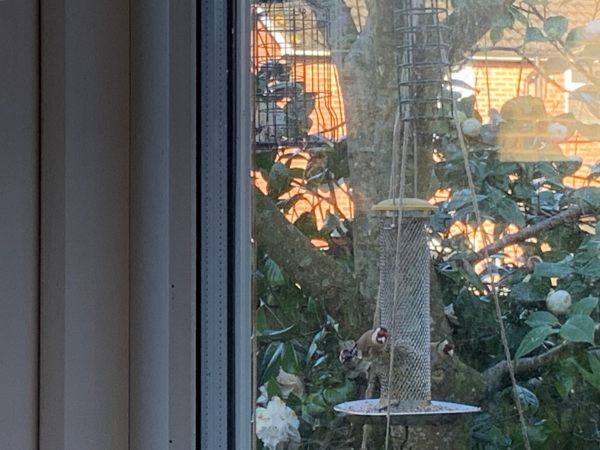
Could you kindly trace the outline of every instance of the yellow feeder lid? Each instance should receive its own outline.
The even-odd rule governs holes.
[[[387,199],[378,203],[372,207],[373,211],[409,211],[426,212],[438,210],[437,206],[431,204],[425,200],[414,198],[406,198],[402,199],[395,198],[397,199]]]

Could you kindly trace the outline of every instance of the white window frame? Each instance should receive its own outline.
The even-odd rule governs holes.
[[[39,449],[115,450],[196,449],[196,293],[195,238],[196,228],[195,165],[196,145],[196,1],[186,0],[181,2],[61,0],[47,0],[41,4],[42,114],[41,310],[40,405]]]
[[[1,236],[19,236],[8,248],[26,257],[1,279],[3,294],[13,293],[4,287],[15,277],[18,294],[27,301],[1,305],[18,324],[8,339],[20,350],[20,366],[0,379],[20,380],[13,395],[25,409],[14,416],[16,424],[0,423],[0,447],[39,450],[148,450],[205,448],[210,438],[211,450],[252,447],[251,338],[251,183],[250,179],[251,93],[249,66],[250,6],[245,0],[178,1],[122,0],[30,0],[0,3],[1,25],[28,23],[30,33],[15,34],[0,44],[0,56],[17,48],[27,55],[16,68],[27,75],[17,79],[12,72],[3,73],[3,87],[20,103],[18,111],[29,118],[24,129],[7,120],[0,130],[13,130],[18,138],[2,153],[3,173],[15,189],[11,196],[1,197],[3,206],[18,202],[24,211],[0,227]],[[197,118],[197,13],[209,13],[208,23],[227,23],[227,28],[211,28],[218,40],[201,40],[208,63],[200,70],[215,76],[203,93],[225,87],[209,107],[226,115],[226,121],[216,122],[217,113],[203,126]],[[199,258],[210,241],[228,270],[226,277],[221,272],[205,293],[196,272],[207,267]],[[197,328],[197,301],[217,319],[228,321],[220,334]],[[203,170],[214,169],[219,161],[228,163],[226,183],[216,178],[196,179],[197,153]],[[197,149],[196,132],[199,124],[203,140],[216,135],[209,127],[216,126],[227,148]],[[207,227],[209,238],[226,228],[221,240],[196,236],[200,221],[219,213],[224,222]],[[224,380],[213,377],[216,366],[200,367],[204,354],[224,359]],[[196,211],[213,195],[226,200],[225,208]],[[224,295],[227,307],[219,309],[214,293]],[[204,395],[212,395],[214,410],[204,408]],[[217,51],[222,43],[235,57]],[[223,426],[224,434],[216,435],[214,425]],[[197,387],[197,377],[205,376],[203,385]]]

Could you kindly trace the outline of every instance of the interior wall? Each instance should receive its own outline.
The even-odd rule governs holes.
[[[0,74],[0,302],[0,449],[34,450],[37,446],[38,332],[38,250],[39,246],[38,231],[38,195],[39,191],[38,172],[39,147],[38,108],[38,3],[34,0],[24,0],[17,2],[0,2],[0,59],[2,66]]]
[[[40,450],[124,450],[129,448],[129,116],[129,4],[120,0],[47,0],[42,4],[41,85],[41,259]]]

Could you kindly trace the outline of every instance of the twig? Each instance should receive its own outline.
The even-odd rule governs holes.
[[[539,369],[560,360],[565,355],[574,353],[586,347],[588,344],[583,343],[565,342],[540,355],[518,359],[513,365],[515,374],[527,372]],[[502,386],[504,377],[508,374],[508,366],[506,361],[502,360],[495,365],[487,369],[483,374],[488,392],[494,392]]]
[[[549,218],[529,226],[514,233],[505,236],[493,242],[480,251],[469,256],[466,259],[469,263],[474,264],[484,259],[486,254],[493,254],[505,248],[505,247],[519,243],[529,238],[537,236],[541,232],[546,231],[562,224],[570,220],[573,220],[585,213],[584,209],[578,205],[574,205],[563,211]]]

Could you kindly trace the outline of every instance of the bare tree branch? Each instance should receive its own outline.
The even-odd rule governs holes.
[[[486,254],[493,254],[504,249],[505,247],[519,243],[529,238],[539,235],[539,233],[549,230],[566,222],[577,219],[580,216],[585,213],[584,209],[579,206],[575,205],[549,218],[511,234],[507,235],[500,239],[492,243],[480,251],[467,257],[466,260],[472,264],[480,261],[484,259]]]
[[[542,354],[536,356],[518,359],[514,364],[515,375],[540,369],[558,361],[567,355],[573,354],[585,348],[589,345],[585,343],[565,342]],[[485,371],[483,374],[488,392],[492,392],[508,384],[507,373],[508,375],[508,367],[507,362],[503,360]]]
[[[450,54],[452,63],[460,63],[464,58],[464,54],[470,52],[474,46],[491,28],[494,21],[503,11],[505,7],[513,3],[515,0],[467,0],[449,16],[447,25],[450,27]]]

